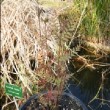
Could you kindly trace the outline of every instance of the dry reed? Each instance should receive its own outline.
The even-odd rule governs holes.
[[[31,94],[32,92],[32,88],[35,84],[37,88],[36,94],[39,91],[38,88],[40,89],[38,82],[46,75],[48,71],[46,69],[42,74],[42,69],[37,71],[37,68],[41,68],[41,64],[42,65],[47,65],[47,68],[52,68],[50,63],[48,67],[47,62],[54,62],[54,64],[58,66],[57,59],[56,61],[48,57],[49,53],[51,53],[54,57],[54,59],[58,58],[58,50],[59,48],[58,43],[55,38],[58,32],[59,24],[58,25],[58,20],[56,20],[57,16],[51,13],[55,13],[55,11],[51,12],[51,8],[50,10],[46,9],[44,9],[35,1],[37,0],[4,0],[1,4],[1,55],[1,59],[2,57],[1,66],[1,70],[0,70],[2,74],[1,77],[1,85],[3,89],[6,82],[16,84],[22,87],[24,92],[26,88]],[[53,75],[58,74],[55,69],[57,69],[57,67],[52,69],[51,74]],[[34,69],[32,70],[31,66],[34,65],[30,63],[31,59],[35,61]],[[61,69],[59,70],[63,71],[65,70]],[[52,78],[52,76],[50,80],[54,80]],[[3,92],[2,94],[4,94],[4,90]],[[54,24],[51,23],[55,22],[54,23]],[[46,79],[49,80],[49,78]],[[54,79],[55,81],[55,76]]]

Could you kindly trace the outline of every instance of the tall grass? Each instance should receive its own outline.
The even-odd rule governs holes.
[[[99,23],[100,33],[101,31],[102,36],[109,37],[110,37],[110,7],[109,3],[110,5],[110,0],[95,0],[97,1],[92,1],[92,3],[94,7],[95,9],[96,7],[96,13]]]
[[[88,4],[85,15],[84,14],[80,29],[82,33],[84,33],[85,36],[94,37],[92,36],[99,37],[109,37],[110,35],[110,29],[109,31],[110,25],[110,1],[108,0],[89,0],[91,1],[87,0],[75,0],[74,2],[75,6],[79,6],[77,7],[81,12],[84,6],[84,4],[88,2]]]

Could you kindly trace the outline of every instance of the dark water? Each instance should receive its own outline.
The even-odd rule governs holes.
[[[86,58],[89,62],[89,63],[94,65],[93,67],[95,68],[84,67],[79,72],[78,70],[84,65],[82,61],[83,60],[75,60],[75,55],[71,56],[70,62],[68,64],[68,69],[71,75],[72,74],[73,74],[71,79],[68,82],[68,87],[66,87],[66,89],[69,93],[70,92],[78,98],[85,104],[88,109],[89,110],[110,110],[110,53],[104,53],[100,50],[97,54],[90,53],[95,50],[90,47],[84,45],[87,43],[83,40],[81,41],[81,45],[79,41],[82,39],[78,38],[75,38],[71,44],[70,48],[73,49],[79,45],[80,45],[80,49],[81,50],[77,51],[78,55],[83,57],[87,56]],[[100,65],[95,65],[97,63]],[[101,66],[104,64],[106,66]],[[77,58],[79,57],[77,56],[76,56]],[[89,50],[91,51],[88,51]]]
[[[68,81],[68,87],[66,87],[67,91],[70,92],[78,98],[85,104],[88,109],[89,110],[110,110],[110,67],[102,68],[98,68],[98,66],[96,70],[85,69],[80,72],[78,72],[74,73],[73,77]],[[73,67],[68,68],[72,71],[73,68],[73,72],[74,71]]]

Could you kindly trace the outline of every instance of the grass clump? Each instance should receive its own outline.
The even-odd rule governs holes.
[[[95,0],[91,1],[84,0],[80,1],[82,0],[76,0],[75,3],[75,5],[77,5],[80,11],[81,11],[84,6],[84,4],[88,2],[88,5],[86,9],[86,12],[83,18],[81,25],[81,29],[85,36],[89,36],[93,37],[91,36],[100,37],[109,37],[110,35],[110,33],[108,29],[109,29],[110,23],[108,22],[110,22],[109,18],[110,12],[108,3],[109,5],[110,3],[110,1],[109,0],[105,0],[104,2],[104,0],[94,1]]]
[[[11,103],[13,103],[13,101],[12,97],[6,95],[5,93],[4,86],[5,88],[5,83],[9,83],[18,85],[18,86],[22,87],[23,91],[23,100],[26,100],[26,97],[34,93],[38,93],[43,90],[47,90],[54,89],[61,91],[62,91],[64,83],[67,78],[66,76],[66,72],[64,60],[59,62],[60,58],[65,55],[63,48],[59,46],[58,41],[59,43],[57,35],[58,31],[59,25],[57,20],[56,19],[57,16],[54,13],[53,17],[52,15],[54,11],[48,11],[51,13],[45,13],[45,11],[42,6],[38,4],[35,0],[4,0],[1,5],[1,40],[2,38],[1,47],[1,66],[0,70],[1,74],[1,82],[2,94],[0,94],[2,100],[3,97],[7,98],[6,99],[2,108],[3,109]],[[63,51],[58,51],[61,50]]]

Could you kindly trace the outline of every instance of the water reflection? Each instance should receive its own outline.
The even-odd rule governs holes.
[[[70,64],[69,66],[69,70],[75,74],[72,77],[69,81],[68,84],[70,84],[68,89],[76,96],[80,99],[85,103],[89,110],[110,110],[110,67],[108,66],[104,67],[96,66],[98,67],[94,70],[92,70],[88,68],[84,68],[82,71],[74,73],[76,71],[77,71],[77,67],[76,70],[73,65]]]

